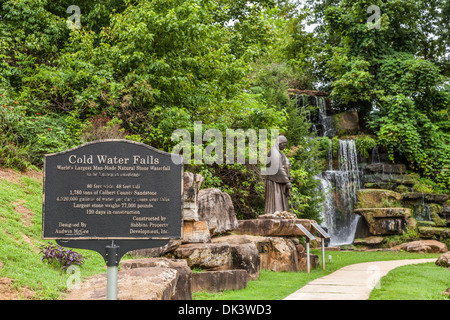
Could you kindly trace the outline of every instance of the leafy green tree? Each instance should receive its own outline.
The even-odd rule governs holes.
[[[392,161],[405,161],[411,168],[438,181],[444,186],[449,186],[448,168],[448,129],[449,93],[444,88],[448,79],[448,1],[367,1],[363,0],[353,1],[321,1],[309,5],[322,11],[316,13],[316,20],[322,22],[317,30],[323,34],[319,38],[324,48],[324,54],[317,54],[318,65],[324,73],[321,80],[330,84],[331,95],[340,109],[357,109],[363,121],[378,137],[378,143],[388,149]],[[380,9],[380,17],[376,28],[367,23],[371,13],[369,9],[373,4]]]

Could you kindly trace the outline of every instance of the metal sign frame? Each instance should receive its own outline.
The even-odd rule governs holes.
[[[304,233],[308,240],[314,240],[316,239],[315,236],[314,236],[301,224],[296,224],[297,227]]]
[[[182,235],[183,178],[183,156],[168,153],[138,142],[120,139],[106,139],[86,143],[65,151],[44,155],[44,180],[42,234],[42,239],[67,240],[112,240],[179,239]],[[129,161],[130,165],[107,164],[103,161],[114,158],[119,163]],[[120,189],[123,187],[132,185],[132,189]],[[149,161],[158,160],[158,164],[153,164]],[[174,157],[179,160],[174,163]],[[79,164],[76,159],[81,160]],[[133,162],[140,160],[137,164]]]
[[[311,224],[316,231],[320,234],[322,238],[326,239],[330,239],[330,235],[319,225],[316,223],[311,223]]]
[[[301,224],[296,224],[297,227],[303,232],[306,237],[306,244],[307,262],[307,272],[310,273],[311,266],[310,263],[310,249],[309,244],[311,240],[315,240],[316,238]]]
[[[331,238],[327,232],[319,225],[316,223],[312,223],[312,227],[320,234],[322,239],[321,242],[321,246],[322,264],[322,269],[325,270],[325,240],[329,240]]]

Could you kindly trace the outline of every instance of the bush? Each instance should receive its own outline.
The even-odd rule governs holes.
[[[355,144],[359,155],[370,159],[371,155],[370,153],[377,145],[376,141],[373,137],[365,135],[361,136],[358,136],[355,141]]]
[[[76,265],[81,266],[85,259],[82,255],[72,250],[66,249],[58,245],[48,242],[48,244],[40,246],[40,253],[43,253],[42,261],[46,260],[50,265],[61,268],[62,270],[66,270],[69,266]]]
[[[0,166],[10,168],[17,169],[22,172],[26,170],[30,165],[26,158],[26,153],[21,149],[12,143],[6,140],[2,140],[4,141],[0,141]]]
[[[81,134],[81,138],[83,142],[89,142],[98,140],[109,139],[125,139],[127,135],[125,129],[121,128],[122,120],[118,120],[116,117],[112,119],[103,114],[91,118],[83,130]]]

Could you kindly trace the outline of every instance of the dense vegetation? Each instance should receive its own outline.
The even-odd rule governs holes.
[[[450,92],[449,31],[450,1],[340,0],[307,1],[308,5],[300,9],[298,3],[272,0],[235,1],[199,0],[142,1],[120,0],[93,1],[35,0],[0,0],[0,165],[23,170],[31,165],[42,167],[43,154],[64,150],[84,142],[107,138],[123,138],[142,142],[170,152],[178,142],[171,139],[173,130],[182,128],[194,133],[194,121],[202,121],[202,130],[217,129],[224,133],[229,129],[278,129],[288,137],[291,149],[295,209],[300,217],[317,218],[316,174],[322,170],[318,156],[321,151],[319,140],[311,139],[310,125],[287,93],[288,88],[323,90],[331,95],[336,110],[356,109],[362,117],[365,132],[375,135],[378,145],[387,149],[392,160],[405,163],[444,190],[450,187]],[[186,169],[204,174],[206,187],[217,187],[232,194],[239,218],[253,217],[262,212],[264,187],[257,165],[227,164],[199,165],[192,162]],[[377,28],[367,26],[369,5],[377,5],[382,13]],[[67,10],[70,5],[78,5],[81,15],[79,28],[73,28],[73,12]],[[309,21],[317,23],[315,31],[307,32],[304,25]]]

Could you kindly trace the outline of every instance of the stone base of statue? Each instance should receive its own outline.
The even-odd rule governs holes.
[[[297,219],[297,216],[294,214],[290,212],[286,211],[276,211],[273,213],[269,213],[262,215],[258,216],[258,219]]]
[[[293,219],[275,218],[263,218],[244,220],[238,220],[239,224],[238,228],[233,233],[240,234],[267,236],[306,236],[295,224],[300,224],[304,226],[309,232],[313,232],[311,223],[315,223],[317,221],[306,219]]]

